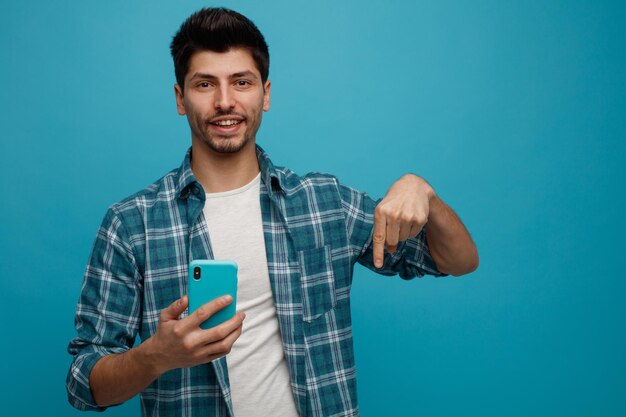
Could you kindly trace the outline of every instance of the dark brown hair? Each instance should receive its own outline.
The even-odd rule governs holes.
[[[252,56],[261,75],[264,84],[269,74],[269,54],[268,47],[263,36],[254,23],[244,16],[232,10],[225,8],[203,8],[193,14],[185,20],[173,38],[170,48],[174,62],[176,81],[184,91],[184,79],[188,71],[190,59],[195,52],[206,50],[217,52],[225,52],[233,48],[239,47],[248,49]]]

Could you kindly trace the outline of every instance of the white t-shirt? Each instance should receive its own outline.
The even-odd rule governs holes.
[[[252,182],[240,188],[225,192],[206,194],[206,201],[203,211],[207,223],[214,259],[233,260],[238,264],[238,278],[237,311],[246,312],[242,333],[226,358],[231,390],[234,417],[256,417],[261,416],[284,417],[294,417],[298,416],[291,388],[288,368],[283,349],[269,278],[260,204],[260,173]]]

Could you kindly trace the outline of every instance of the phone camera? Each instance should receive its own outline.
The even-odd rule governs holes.
[[[201,277],[201,268],[199,267],[194,267],[193,273],[193,277],[195,280],[199,280]]]

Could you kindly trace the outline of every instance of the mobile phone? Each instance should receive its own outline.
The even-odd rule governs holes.
[[[212,328],[233,317],[236,313],[237,289],[237,276],[238,266],[234,261],[222,260],[195,260],[190,263],[188,271],[188,282],[189,314],[191,314],[201,306],[211,301],[224,295],[230,294],[234,300],[230,304],[210,317],[200,325],[201,328],[206,329]]]

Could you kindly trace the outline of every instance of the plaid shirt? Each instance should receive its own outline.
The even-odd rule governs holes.
[[[383,268],[375,269],[372,257],[373,212],[377,202],[365,194],[340,184],[334,176],[316,173],[300,177],[287,169],[273,166],[265,152],[258,146],[257,153],[262,177],[260,199],[270,281],[296,405],[301,416],[357,416],[358,412],[350,307],[350,291],[354,266],[357,262],[381,274],[410,278],[427,274],[440,275],[429,253],[423,230],[416,238],[400,243],[395,254],[386,254]],[[208,230],[202,211],[206,195],[190,170],[191,149],[180,166],[142,191],[110,207],[100,227],[87,265],[75,319],[78,336],[69,343],[68,351],[74,357],[66,380],[70,404],[81,410],[104,410],[94,402],[89,383],[90,373],[96,361],[105,355],[129,351],[138,334],[144,341],[156,332],[160,310],[187,293],[187,266],[192,259],[213,259]],[[167,371],[141,392],[142,416],[233,416],[225,357],[204,365]]]

